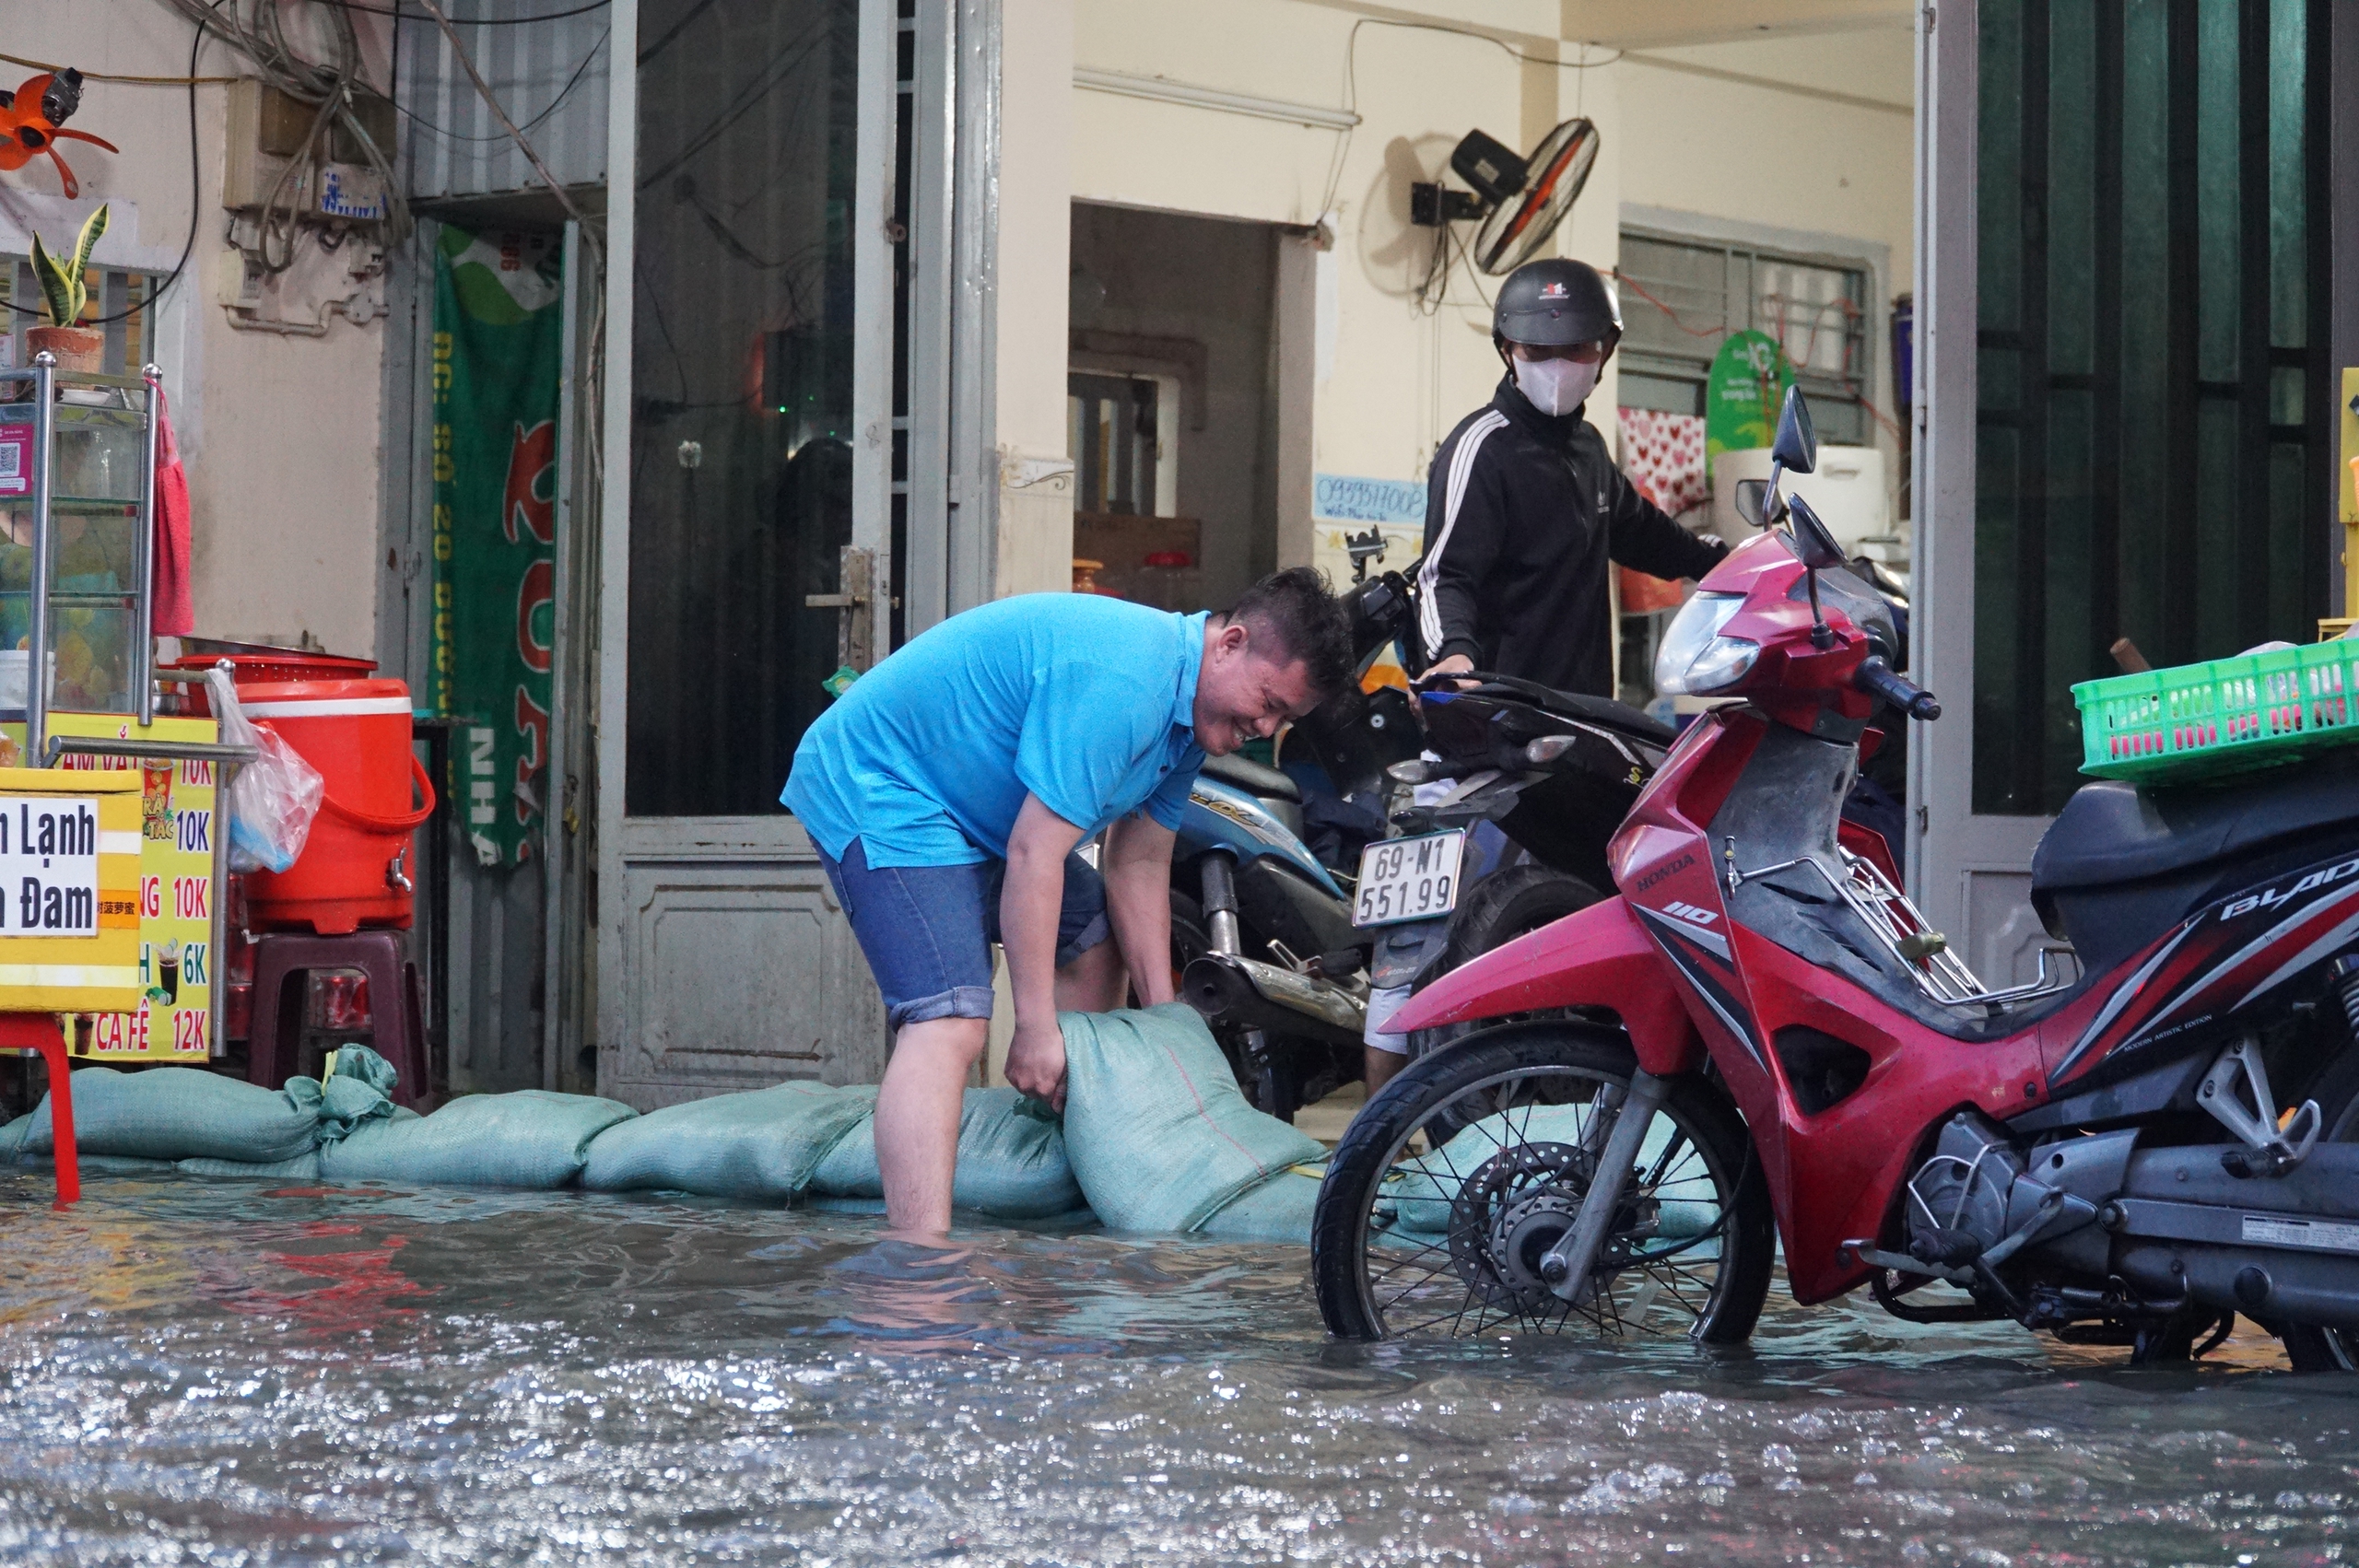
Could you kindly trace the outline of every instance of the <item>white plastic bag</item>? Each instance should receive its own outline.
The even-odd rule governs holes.
[[[275,731],[258,727],[241,712],[229,673],[216,669],[205,675],[210,703],[218,723],[222,744],[256,746],[260,756],[239,769],[231,786],[229,804],[229,868],[234,872],[286,872],[300,854],[324,794],[322,775]]]

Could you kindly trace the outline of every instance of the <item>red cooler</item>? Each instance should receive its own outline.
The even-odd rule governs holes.
[[[325,935],[346,934],[361,927],[409,928],[414,918],[415,829],[435,808],[432,780],[412,750],[412,708],[406,683],[390,678],[239,684],[238,696],[247,716],[283,737],[323,776],[323,799],[301,855],[286,872],[255,872],[245,878],[250,930],[308,930]]]

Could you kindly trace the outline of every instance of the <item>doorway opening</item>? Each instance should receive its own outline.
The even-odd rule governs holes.
[[[1191,611],[1225,606],[1278,560],[1276,291],[1281,230],[1271,225],[1076,202],[1073,207],[1068,448],[1076,468],[1075,557],[1097,591],[1168,609]]]

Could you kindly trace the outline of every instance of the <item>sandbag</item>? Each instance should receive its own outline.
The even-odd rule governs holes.
[[[1323,1172],[1315,1165],[1296,1165],[1246,1189],[1198,1225],[1196,1234],[1228,1240],[1277,1243],[1301,1246],[1309,1244]]]
[[[17,1160],[34,1120],[33,1115],[29,1113],[0,1125],[0,1164],[10,1164]]]
[[[1297,1164],[1324,1158],[1319,1141],[1248,1105],[1202,1016],[1182,1002],[1147,1010],[1059,1015],[1069,1062],[1063,1136],[1068,1158],[1091,1207],[1110,1230],[1183,1233],[1195,1230],[1245,1192]],[[1307,1240],[1308,1223],[1290,1239]]]
[[[761,1090],[717,1096],[664,1107],[609,1129],[591,1144],[581,1184],[591,1190],[677,1190],[704,1195],[783,1202],[794,1199],[838,1141],[872,1114],[875,1090],[793,1082]]]
[[[286,1160],[267,1163],[251,1163],[215,1159],[193,1159],[177,1162],[174,1168],[183,1175],[208,1177],[316,1181],[320,1175],[320,1154],[310,1153]]]
[[[330,1053],[330,1067],[323,1081],[317,1141],[323,1148],[346,1137],[364,1125],[417,1116],[415,1112],[395,1106],[390,1096],[398,1081],[398,1072],[388,1060],[369,1047],[348,1044]]]
[[[426,1117],[368,1122],[321,1151],[320,1177],[332,1181],[374,1180],[402,1184],[440,1184],[553,1189],[569,1185],[582,1173],[592,1143],[602,1132],[637,1117],[632,1108],[612,1100],[530,1090],[499,1094],[468,1095],[452,1101]]]
[[[133,1073],[95,1066],[74,1071],[70,1083],[76,1147],[79,1153],[172,1161],[195,1157],[262,1162],[290,1159],[315,1148],[322,1092],[317,1081],[298,1078],[277,1092],[202,1070],[163,1067]],[[21,1153],[49,1155],[53,1152],[49,1096],[45,1095],[20,1146]]]
[[[956,1207],[996,1217],[1030,1218],[1061,1214],[1085,1206],[1082,1192],[1073,1175],[1056,1112],[1010,1087],[967,1090],[961,1114],[953,1201]],[[836,1199],[881,1199],[884,1190],[874,1138],[873,1090],[869,1090],[872,1115],[846,1132],[810,1174],[809,1191]]]

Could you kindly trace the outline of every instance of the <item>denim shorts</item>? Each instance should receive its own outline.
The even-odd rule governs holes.
[[[999,940],[999,898],[1006,865],[997,859],[954,866],[870,867],[861,840],[854,838],[840,863],[820,849],[819,858],[883,994],[891,1028],[948,1017],[989,1019],[993,1010],[992,943]],[[1060,969],[1109,937],[1103,880],[1076,852],[1065,860],[1055,961]]]

